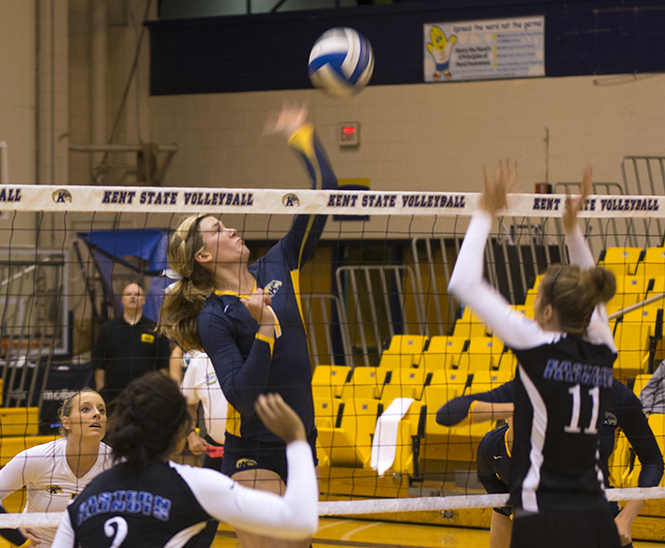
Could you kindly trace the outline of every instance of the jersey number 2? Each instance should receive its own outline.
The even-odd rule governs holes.
[[[126,537],[128,532],[128,524],[124,518],[116,516],[106,521],[104,525],[104,532],[107,537],[114,537],[110,548],[119,548],[122,544]],[[116,526],[114,530],[113,524]]]
[[[579,425],[581,405],[581,386],[578,384],[568,389],[568,391],[573,397],[572,414],[570,424],[564,427],[564,431],[568,433],[579,433],[582,431]],[[598,423],[599,408],[600,402],[600,387],[589,388],[588,394],[592,397],[593,408],[592,406],[592,415],[588,426],[584,430],[585,434],[594,435],[598,433],[597,427]]]

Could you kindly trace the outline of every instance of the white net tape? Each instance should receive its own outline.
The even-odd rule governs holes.
[[[291,215],[296,213],[354,215],[364,214],[381,215],[409,215],[421,213],[452,216],[471,214],[476,208],[479,193],[422,192],[332,191],[261,189],[161,188],[123,187],[7,185],[0,190],[0,210],[31,211],[88,211],[130,213],[134,212],[173,213],[262,213]],[[585,211],[580,213],[580,217],[608,218],[613,217],[665,217],[665,197],[653,196],[614,197],[610,196],[590,196]],[[504,215],[539,217],[558,217],[563,210],[565,195],[514,194],[509,196],[508,209],[499,213]]]
[[[482,495],[406,498],[319,502],[319,516],[346,516],[388,513],[417,512],[472,509],[499,507],[505,504],[508,498],[508,494]],[[0,515],[0,528],[33,527],[57,527],[65,513],[13,513]],[[613,501],[641,500],[665,498],[665,487],[654,487],[652,488],[637,488],[611,489],[606,492],[608,500]]]

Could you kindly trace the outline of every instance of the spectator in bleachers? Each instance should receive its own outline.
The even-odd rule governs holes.
[[[169,368],[170,346],[167,338],[157,333],[155,322],[143,316],[143,308],[145,301],[144,291],[137,283],[130,283],[124,289],[122,297],[123,315],[109,322],[102,328],[93,352],[93,366],[95,370],[95,380],[96,388],[104,397],[110,407],[123,389],[133,380],[151,371],[160,370],[167,375]]]
[[[648,418],[652,413],[661,414],[665,414],[665,360],[660,364],[640,393],[639,397],[642,403],[644,413]]]

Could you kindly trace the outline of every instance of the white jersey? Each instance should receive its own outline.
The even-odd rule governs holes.
[[[0,472],[0,498],[4,499],[9,494],[26,487],[27,501],[24,512],[28,513],[39,512],[61,512],[65,510],[69,502],[86,487],[89,482],[112,465],[111,450],[106,444],[100,443],[97,461],[84,477],[77,478],[69,466],[66,457],[67,438],[61,438],[54,441],[30,448],[16,455]],[[42,541],[40,547],[45,548],[50,547],[56,532],[54,528],[33,528],[41,535]]]
[[[222,444],[225,438],[225,432],[228,403],[223,393],[212,363],[207,354],[197,351],[191,351],[187,353],[188,364],[181,386],[181,390],[189,405],[196,404],[201,401],[203,405],[206,429],[209,435],[218,443]]]

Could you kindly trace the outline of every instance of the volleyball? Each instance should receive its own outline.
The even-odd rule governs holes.
[[[309,59],[309,75],[314,86],[325,91],[334,96],[343,97],[353,96],[363,90],[368,83],[372,75],[374,66],[374,57],[370,43],[365,37],[353,29],[345,27],[329,29],[319,37],[312,48]]]

